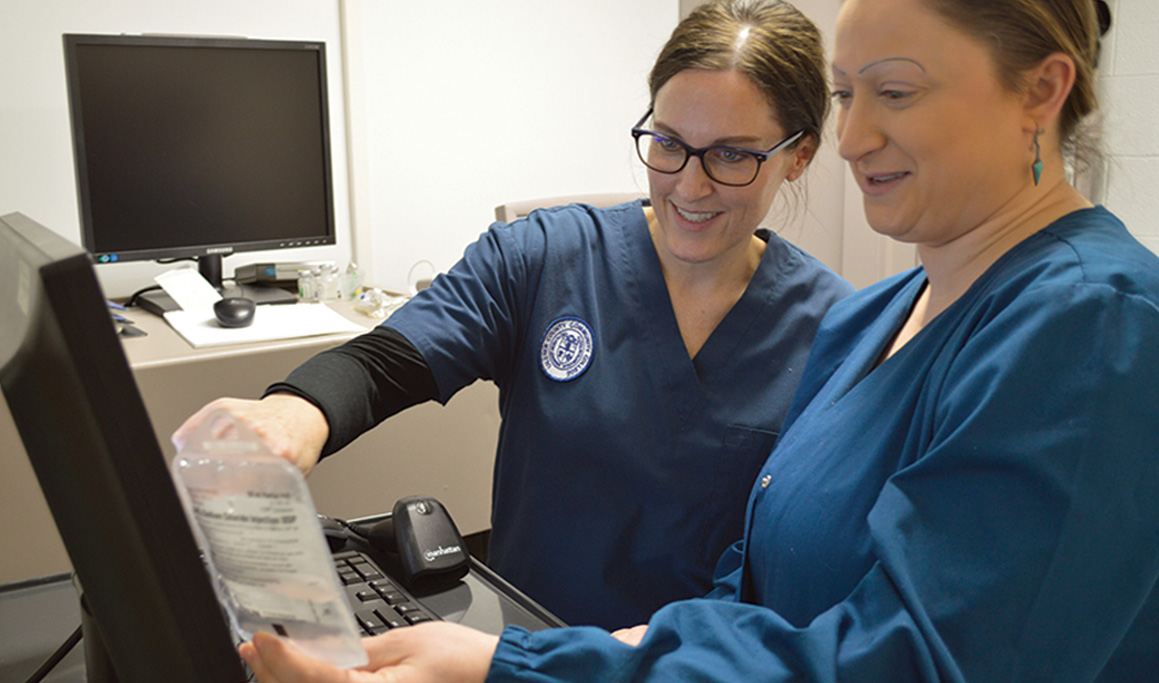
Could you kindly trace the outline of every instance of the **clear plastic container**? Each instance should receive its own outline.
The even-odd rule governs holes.
[[[323,301],[331,301],[336,300],[340,297],[341,277],[336,265],[330,264],[323,264],[320,271],[320,275],[318,279],[318,298]]]
[[[299,299],[304,302],[317,302],[319,299],[319,289],[318,274],[311,268],[304,268],[299,270],[297,283]]]
[[[174,479],[220,600],[240,638],[250,640],[257,631],[280,634],[305,654],[345,669],[368,663],[354,619],[340,584],[303,475],[286,460],[273,454],[253,431],[224,410],[211,414],[188,439],[171,464]]]
[[[350,300],[354,300],[358,297],[362,290],[362,275],[356,263],[350,261],[345,270],[343,284],[340,294],[341,298]]]

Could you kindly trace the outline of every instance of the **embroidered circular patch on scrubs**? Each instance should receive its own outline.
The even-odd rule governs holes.
[[[561,382],[569,381],[579,376],[590,366],[594,350],[593,334],[589,325],[581,319],[572,317],[564,317],[552,322],[545,334],[542,342],[540,354],[541,368],[550,379]]]

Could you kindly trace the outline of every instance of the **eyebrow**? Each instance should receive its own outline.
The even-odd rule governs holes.
[[[891,62],[907,62],[913,64],[924,73],[926,72],[924,66],[914,59],[906,57],[890,57],[873,61],[862,67],[857,73],[860,75],[873,68],[880,65]],[[836,65],[832,65],[833,71],[843,76],[847,73]]]
[[[717,139],[708,146],[731,146],[747,144],[756,144],[761,142],[763,138],[759,136],[749,135],[735,135]],[[657,132],[683,140],[684,136],[673,128],[653,119],[653,124]]]

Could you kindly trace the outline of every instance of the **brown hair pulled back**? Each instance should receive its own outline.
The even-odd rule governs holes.
[[[773,110],[779,125],[788,133],[802,130],[819,142],[830,102],[830,93],[825,73],[827,66],[820,34],[815,25],[790,4],[775,0],[716,0],[695,8],[676,28],[657,59],[648,80],[653,103],[658,92],[669,79],[684,70],[736,71],[745,75],[758,87]]]

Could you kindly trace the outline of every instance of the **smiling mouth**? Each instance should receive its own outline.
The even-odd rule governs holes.
[[[720,212],[689,212],[673,205],[677,213],[686,220],[693,223],[702,223],[711,219],[720,214]]]
[[[907,172],[901,172],[892,174],[877,176],[865,176],[870,185],[882,185],[899,179],[907,175]]]

